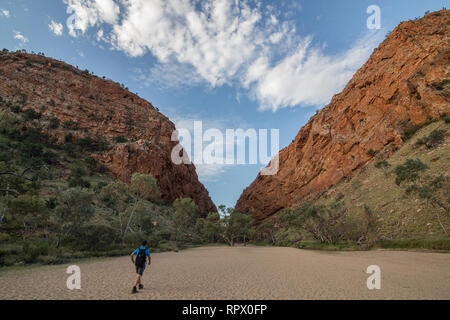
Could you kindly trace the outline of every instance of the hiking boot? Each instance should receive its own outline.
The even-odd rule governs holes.
[[[132,294],[138,293],[136,286],[134,286],[132,290]]]
[[[142,284],[139,284],[139,288],[141,291],[144,287]]]

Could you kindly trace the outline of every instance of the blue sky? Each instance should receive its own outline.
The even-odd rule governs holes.
[[[59,59],[122,83],[158,108],[180,127],[191,128],[193,120],[201,120],[205,129],[216,128],[225,133],[225,129],[280,129],[280,148],[287,146],[312,115],[329,102],[331,97],[342,89],[355,71],[365,62],[373,50],[397,24],[403,21],[423,16],[426,10],[434,11],[449,6],[450,2],[441,0],[416,1],[406,0],[279,1],[259,0],[240,1],[228,0],[29,0],[0,0],[0,47],[11,50],[24,49],[28,51],[43,52],[48,56]],[[200,179],[205,185],[215,203],[233,206],[244,188],[251,183],[263,165],[225,165],[197,166]],[[365,10],[371,5],[378,5],[381,10],[381,30],[369,30],[365,24],[370,15]]]

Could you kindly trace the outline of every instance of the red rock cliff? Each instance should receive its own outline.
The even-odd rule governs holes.
[[[342,92],[334,96],[330,104],[315,115],[300,131],[291,144],[280,152],[280,169],[276,176],[257,176],[256,180],[244,191],[236,205],[239,211],[250,213],[258,223],[276,214],[279,210],[317,197],[331,186],[351,175],[370,161],[376,152],[387,158],[394,149],[403,143],[402,136],[404,130],[410,126],[420,124],[449,112],[450,100],[449,80],[450,76],[450,10],[442,10],[426,15],[423,19],[401,23],[374,52],[368,61],[353,77]]]
[[[110,141],[110,149],[102,153],[93,155],[116,177],[128,183],[133,173],[148,173],[157,179],[164,200],[171,203],[178,197],[189,197],[195,200],[203,214],[216,210],[205,187],[199,182],[194,165],[174,165],[170,158],[171,150],[176,143],[171,141],[171,136],[175,128],[174,124],[148,102],[131,93],[116,83],[90,75],[88,71],[81,71],[62,62],[39,55],[2,52],[0,56],[0,98],[12,105],[19,105],[24,109],[34,109],[42,114],[42,123],[54,117],[62,123],[71,124],[46,132],[63,143],[66,135],[71,132],[75,139],[82,137],[101,137]],[[130,142],[122,143],[113,143],[113,137],[124,136]]]

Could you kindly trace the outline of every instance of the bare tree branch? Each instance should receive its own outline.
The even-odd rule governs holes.
[[[24,179],[32,182],[34,181],[30,178],[28,178],[22,175],[12,172],[0,172],[0,175],[10,175],[18,177],[22,179]]]
[[[0,192],[10,192],[14,193],[18,195],[20,194],[19,192],[13,189],[0,189]]]

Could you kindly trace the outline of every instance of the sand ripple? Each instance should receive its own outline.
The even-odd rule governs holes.
[[[75,263],[81,267],[81,290],[70,291],[66,287],[66,281],[68,276],[65,272],[68,265],[35,267],[0,272],[0,299],[259,299],[450,299],[450,255],[436,253],[380,251],[356,252],[324,252],[272,247],[205,247],[174,253],[153,254],[153,263],[151,269],[147,270],[144,276],[145,289],[135,295],[131,295],[131,285],[135,277],[133,265],[128,257],[89,261]],[[369,275],[365,273],[367,266],[374,264],[380,266],[382,273],[381,290],[367,290],[366,281]]]

